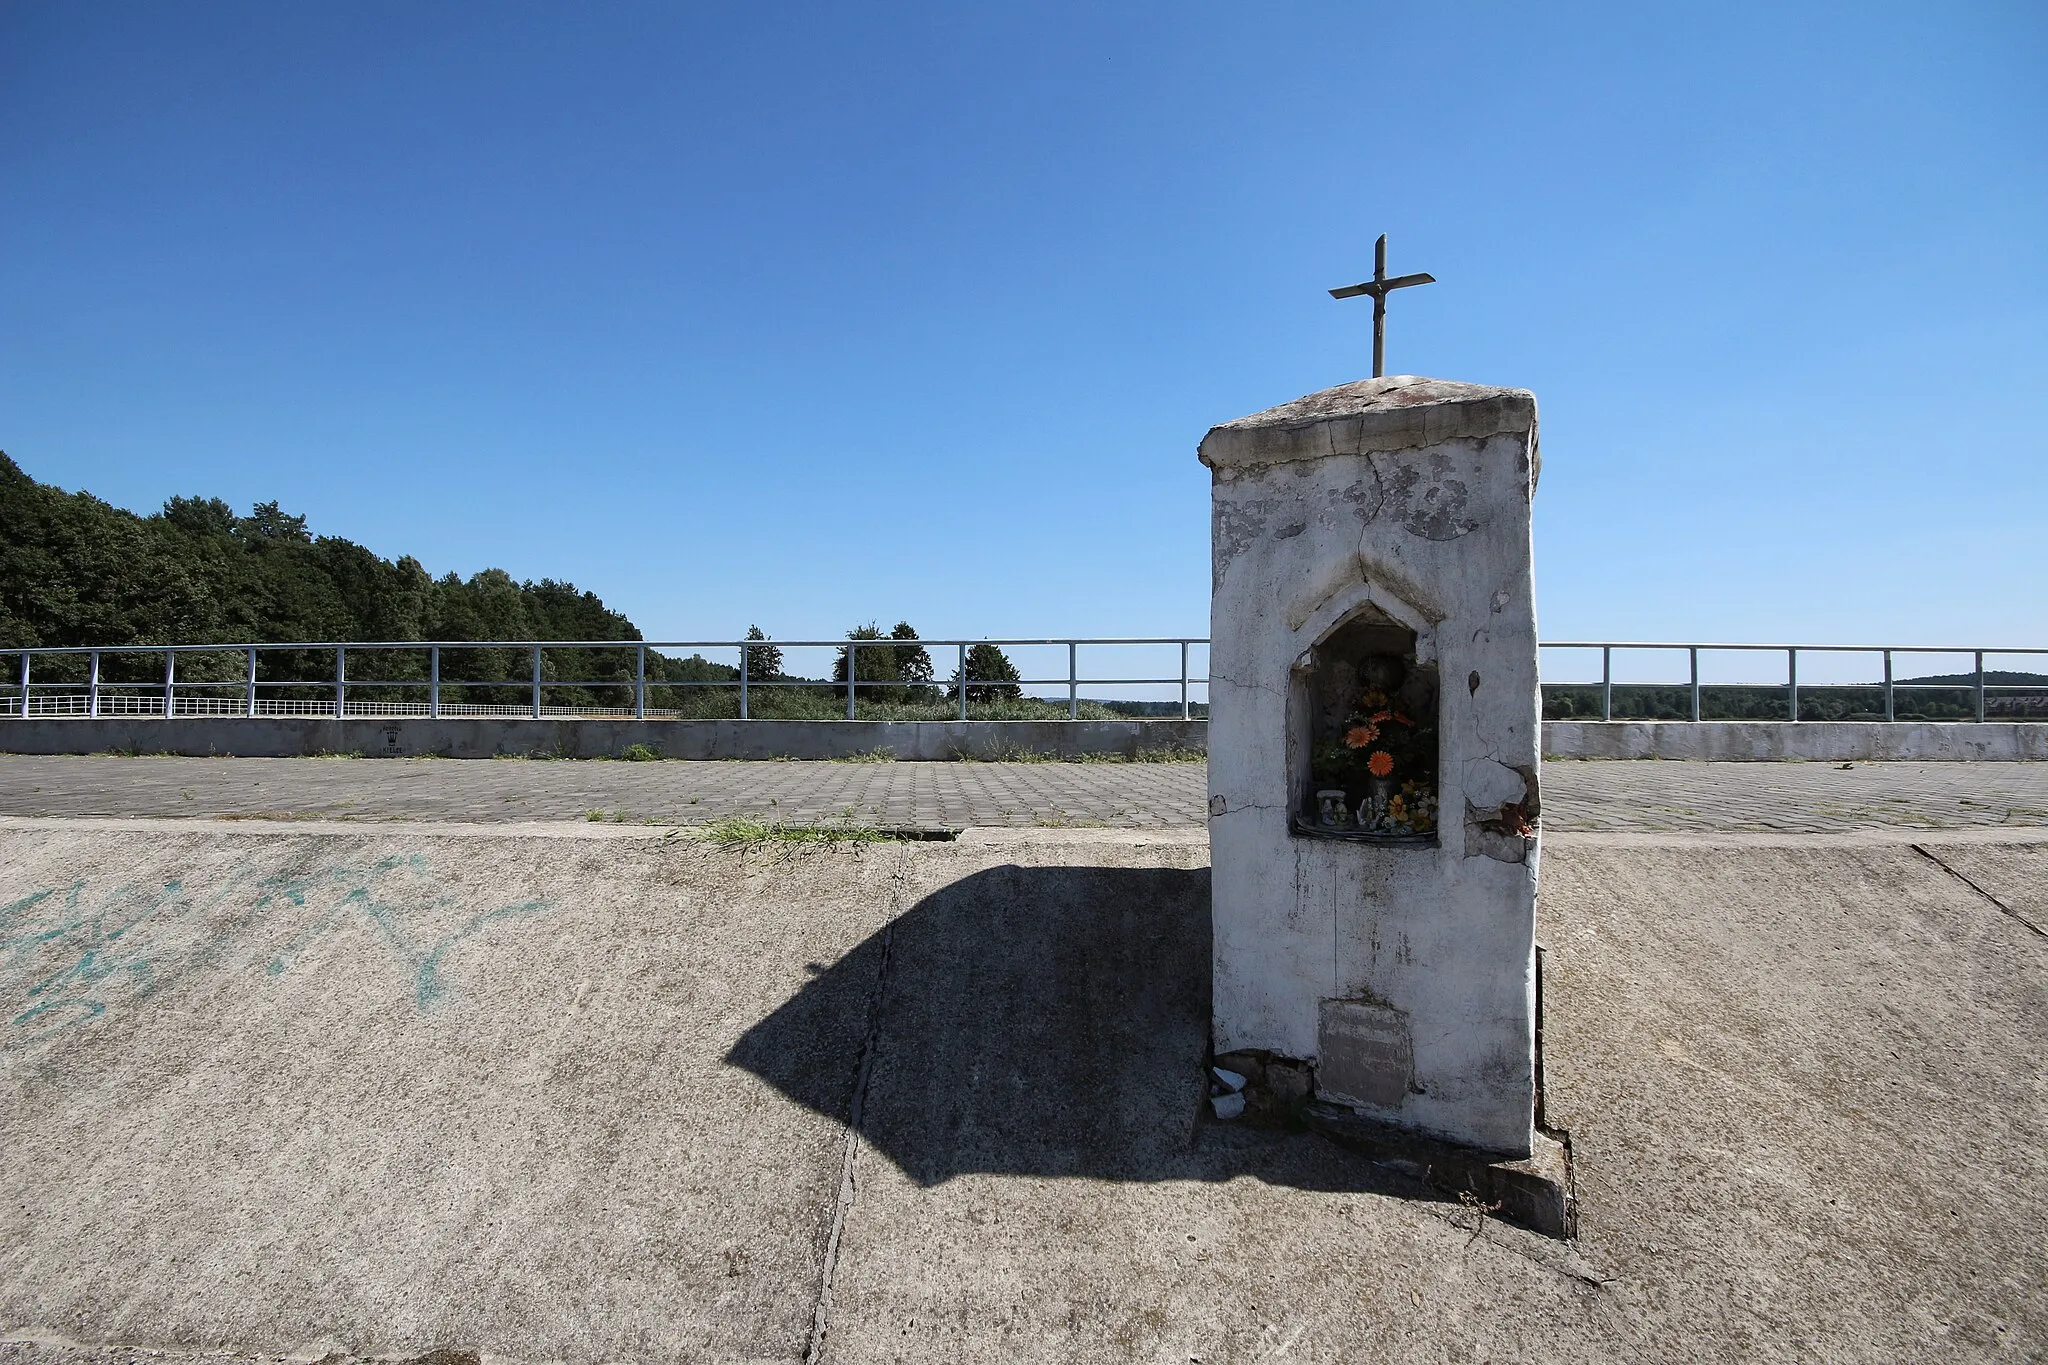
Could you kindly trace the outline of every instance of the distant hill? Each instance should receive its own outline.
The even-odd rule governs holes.
[[[1983,677],[1988,686],[2048,686],[2048,674],[1987,669]],[[1976,673],[1972,673],[1936,675],[1896,680],[1900,683],[1912,685],[1949,685],[1975,687]]]

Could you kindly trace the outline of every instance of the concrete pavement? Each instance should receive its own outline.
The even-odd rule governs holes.
[[[1573,1133],[1582,1201],[1581,1240],[1556,1244],[1435,1198],[1312,1137],[1218,1125],[1201,1116],[1207,969],[1206,850],[1200,831],[973,831],[955,844],[721,847],[685,832],[608,824],[378,824],[0,818],[0,1314],[9,1365],[115,1360],[123,1347],[236,1361],[472,1349],[506,1361],[2031,1360],[2048,1352],[2048,1079],[2048,831],[1554,834],[1545,846],[1549,1114]]]

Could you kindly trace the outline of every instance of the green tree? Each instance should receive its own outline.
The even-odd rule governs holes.
[[[773,681],[783,678],[783,651],[771,644],[756,646],[747,646],[744,650],[747,675],[750,681]],[[749,625],[746,638],[751,641],[765,641],[770,638],[756,625]]]
[[[249,534],[260,539],[282,542],[310,543],[312,538],[307,528],[307,518],[301,515],[284,514],[278,501],[274,501],[253,505],[251,516],[242,523]]]
[[[987,702],[1021,698],[1020,675],[1012,663],[999,647],[985,642],[972,646],[967,653],[965,664],[967,695],[969,702]],[[947,697],[953,701],[959,698],[962,681],[960,671],[956,669],[949,683]]]
[[[834,663],[833,682],[843,684],[848,681],[849,659],[851,655],[858,697],[876,702],[896,699],[897,689],[890,685],[899,682],[893,647],[871,645],[865,648],[840,647]],[[847,632],[849,641],[880,641],[886,638],[875,623],[871,622]]]
[[[921,644],[895,646],[892,651],[897,677],[908,686],[902,690],[906,700],[921,700],[933,684],[934,672],[933,662],[928,652]],[[906,621],[899,621],[892,630],[890,639],[916,641],[920,638],[914,628]]]

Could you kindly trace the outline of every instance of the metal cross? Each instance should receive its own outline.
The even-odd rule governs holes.
[[[1328,291],[1334,299],[1343,299],[1364,295],[1370,295],[1374,301],[1373,324],[1373,378],[1381,377],[1384,372],[1384,338],[1387,294],[1394,289],[1436,282],[1434,277],[1424,272],[1389,279],[1386,274],[1387,236],[1383,233],[1377,240],[1375,251],[1375,276],[1371,281]]]

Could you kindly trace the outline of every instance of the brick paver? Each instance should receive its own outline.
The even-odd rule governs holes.
[[[0,814],[393,819],[484,821],[579,819],[697,823],[738,815],[792,823],[828,821],[913,830],[981,826],[1198,826],[1206,819],[1206,767],[1201,764],[1043,763],[627,762],[50,757],[0,756]],[[1553,830],[1624,831],[1745,830],[1828,831],[1876,827],[2048,826],[2048,763],[1715,764],[1647,762],[1553,762],[1544,766],[1544,827]]]
[[[1819,832],[1891,827],[1936,829],[2048,825],[2048,763],[1959,762],[1787,763],[1599,762],[1565,761],[1544,764],[1544,821],[1546,828],[1603,831],[1741,830]]]
[[[1090,825],[1137,827],[1200,824],[1204,817],[1206,769],[1200,764],[729,762],[626,762],[65,757],[0,756],[0,814],[214,816],[495,821],[594,818],[696,824],[738,815],[792,823],[839,822],[888,828]]]

